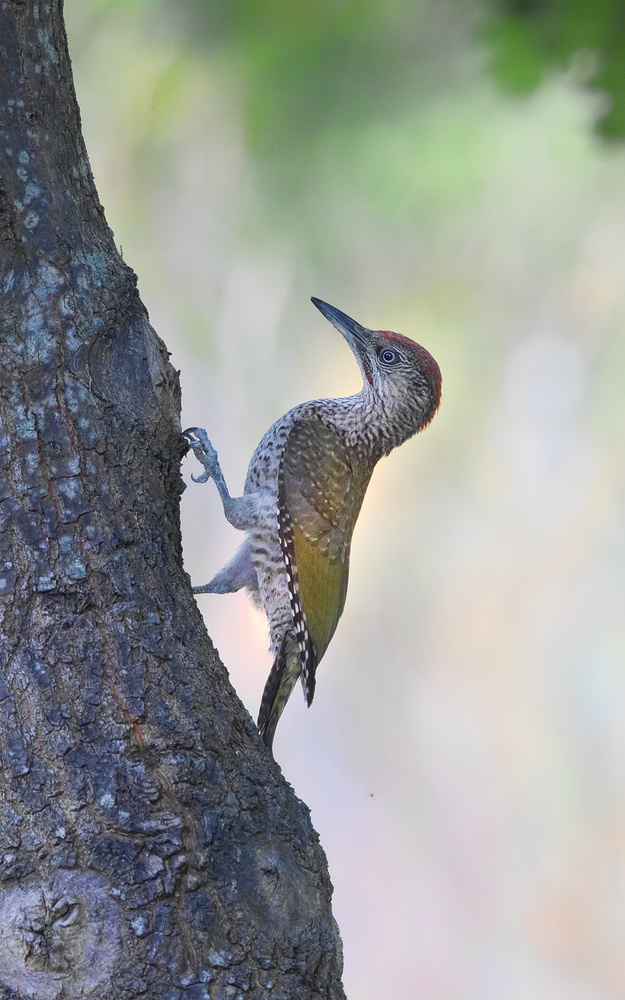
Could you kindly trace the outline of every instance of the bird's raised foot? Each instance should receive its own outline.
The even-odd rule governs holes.
[[[191,479],[197,483],[205,483],[211,478],[215,478],[215,474],[219,468],[218,456],[216,451],[208,438],[206,431],[202,428],[194,427],[190,427],[183,432],[183,436],[198,460],[204,466],[204,471],[201,475],[197,477],[192,474]]]

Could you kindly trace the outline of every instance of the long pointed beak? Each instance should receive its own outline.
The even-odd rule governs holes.
[[[342,333],[357,357],[364,358],[371,335],[370,331],[341,311],[316,297],[310,299],[328,321],[332,323],[338,331]]]

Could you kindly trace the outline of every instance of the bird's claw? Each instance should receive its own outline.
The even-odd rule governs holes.
[[[202,484],[208,481],[211,477],[210,472],[206,470],[199,476],[195,476],[194,474],[191,474],[191,480],[196,483]]]
[[[183,436],[187,442],[188,446],[194,453],[199,462],[204,466],[204,472],[199,476],[191,475],[191,479],[197,483],[204,483],[214,476],[215,471],[218,467],[218,457],[215,449],[208,438],[206,431],[202,428],[195,427],[191,427],[183,432]]]

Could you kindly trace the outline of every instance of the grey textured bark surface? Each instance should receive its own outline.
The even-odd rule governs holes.
[[[331,888],[326,863],[306,807],[294,797],[232,689],[206,633],[182,566],[179,515],[181,451],[178,379],[136,292],[135,276],[118,255],[97,197],[80,131],[60,4],[11,1],[0,3],[0,364],[0,994],[6,998],[129,998],[342,997],[340,939],[330,909]]]

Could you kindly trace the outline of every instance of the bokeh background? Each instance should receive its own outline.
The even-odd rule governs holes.
[[[309,804],[329,860],[345,954],[345,985],[350,1000],[622,1000],[625,992],[625,169],[621,0],[547,2],[444,0],[65,0],[66,16],[84,130],[99,192],[124,257],[138,274],[140,293],[182,376],[183,423],[207,426],[234,494],[240,492],[251,452],[272,420],[303,399],[358,391],[358,370],[344,341],[307,301],[316,294],[371,327],[396,329],[424,344],[439,359],[444,379],[442,407],[432,426],[379,464],[356,529],[347,610],[320,669],[314,707],[308,712],[296,690],[278,728],[274,753],[298,795]],[[240,595],[198,599],[239,696],[255,718],[270,663],[264,619]],[[205,583],[230,556],[241,538],[225,523],[214,486],[194,486],[187,459],[183,517],[185,563],[194,583]]]

